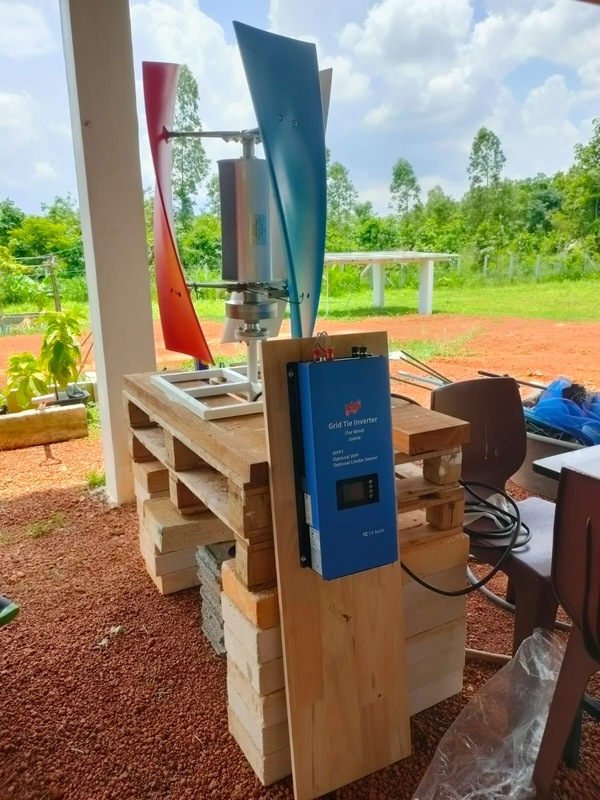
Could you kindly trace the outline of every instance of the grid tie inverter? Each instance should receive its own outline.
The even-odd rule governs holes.
[[[388,361],[384,356],[363,356],[288,364],[288,375],[301,562],[328,580],[393,563],[398,560],[397,519]]]

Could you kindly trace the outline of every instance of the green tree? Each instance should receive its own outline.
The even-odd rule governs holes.
[[[397,214],[402,217],[418,205],[420,197],[420,186],[413,169],[412,165],[404,157],[397,160],[392,169],[392,180],[390,186],[390,191],[392,199],[391,207],[394,208]]]
[[[0,202],[0,245],[6,246],[12,230],[21,226],[25,217],[25,213],[20,209],[16,205],[13,201],[8,198]]]
[[[386,251],[396,249],[399,245],[399,235],[397,219],[391,216],[383,218],[375,216],[371,216],[361,219],[358,232],[358,245],[360,250],[371,251]]]
[[[209,272],[219,272],[221,268],[222,253],[221,240],[221,226],[219,218],[209,214],[203,214],[195,218],[181,238],[181,256],[185,271],[189,274],[200,271],[203,275]]]
[[[63,255],[74,246],[75,242],[72,235],[62,222],[56,222],[46,217],[38,216],[26,216],[20,227],[11,231],[8,242],[10,250],[15,258],[32,259],[54,253]]]
[[[194,201],[201,183],[208,175],[210,163],[200,138],[173,138],[172,155],[172,181],[174,189],[175,211],[176,219],[181,228],[185,229],[194,217]],[[175,105],[174,126],[175,131],[201,131],[202,127],[198,111],[199,95],[198,85],[189,68],[184,64],[180,71]]]
[[[352,249],[354,243],[356,231],[356,218],[355,209],[358,198],[358,193],[350,177],[348,169],[338,161],[331,162],[329,149],[327,155],[327,230],[326,247],[329,252],[342,251]]]
[[[588,144],[578,144],[575,148],[575,162],[571,169],[557,182],[564,192],[564,203],[560,213],[555,216],[556,224],[569,240],[585,240],[587,248],[597,253],[600,249],[600,117],[593,120],[593,134]]]
[[[477,133],[472,144],[468,168],[468,173],[471,187],[490,187],[498,183],[506,160],[498,136],[492,131],[482,126]]]
[[[220,186],[218,173],[214,173],[207,182],[206,187],[206,193],[207,197],[204,208],[204,212],[206,213],[220,218]]]
[[[77,202],[68,192],[66,197],[56,196],[50,205],[42,204],[41,208],[48,220],[63,226],[71,242],[69,249],[60,255],[59,260],[64,266],[62,273],[65,277],[84,274],[84,260],[80,216]]]
[[[373,207],[373,203],[370,201],[365,201],[356,203],[355,208],[355,212],[357,219],[361,222],[370,218],[375,217],[375,215]]]

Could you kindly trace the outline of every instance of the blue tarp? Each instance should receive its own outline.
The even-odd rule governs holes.
[[[541,394],[536,404],[532,407],[526,409],[526,418],[531,421],[536,422],[549,426],[569,435],[582,444],[587,446],[600,444],[600,394],[595,394],[583,391],[575,393],[577,401],[563,396],[563,392],[570,389],[573,385],[571,381],[564,377],[559,377],[550,384]]]

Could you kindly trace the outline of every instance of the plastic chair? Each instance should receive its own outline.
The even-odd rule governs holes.
[[[456,382],[436,389],[431,393],[431,408],[436,411],[468,421],[471,427],[469,442],[462,449],[462,477],[464,481],[482,482],[504,491],[506,482],[521,466],[526,456],[527,438],[523,409],[516,380],[509,377],[493,377]],[[513,638],[513,654],[525,638],[537,627],[553,629],[558,606],[553,588],[551,575],[552,541],[555,504],[539,498],[529,498],[518,503],[522,521],[530,528],[532,535],[530,542],[523,548],[509,556],[501,570],[508,576],[515,607],[515,620]],[[470,551],[477,560],[495,566],[503,551],[484,547],[472,541]],[[491,495],[493,490],[481,491],[481,495]]]
[[[557,498],[552,565],[552,578],[554,589],[560,603],[572,620],[572,627],[532,778],[537,788],[536,800],[543,800],[548,796],[554,776],[574,721],[577,717],[589,678],[600,669],[600,479],[564,468],[561,474]]]

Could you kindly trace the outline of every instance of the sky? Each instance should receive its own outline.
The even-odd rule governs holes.
[[[499,136],[506,158],[505,174],[512,179],[565,170],[572,162],[574,145],[590,138],[593,118],[600,117],[600,8],[571,0],[278,0],[130,0],[143,186],[152,187],[154,180],[146,137],[141,88],[142,60],[186,62],[199,83],[201,120],[205,130],[254,127],[255,119],[231,23],[235,20],[316,44],[320,67],[334,67],[327,141],[333,158],[346,166],[362,200],[371,200],[379,213],[387,213],[392,166],[399,157],[409,159],[425,193],[436,184],[456,197],[466,190],[468,156],[473,137],[482,125],[490,128]],[[77,194],[58,0],[0,0],[0,198],[9,197],[28,213],[37,213],[57,195]],[[211,159],[238,157],[240,146],[216,141],[205,145]]]

